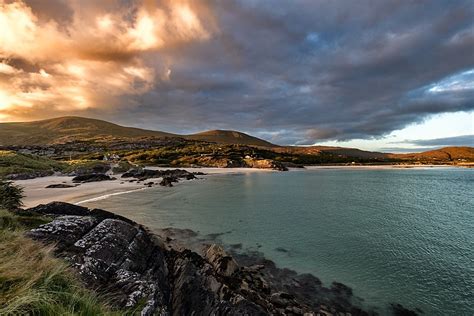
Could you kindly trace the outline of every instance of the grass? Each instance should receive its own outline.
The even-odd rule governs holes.
[[[121,312],[112,310],[97,294],[84,288],[74,273],[62,259],[56,258],[53,254],[53,246],[46,246],[24,236],[24,231],[49,221],[49,219],[41,216],[18,216],[4,210],[0,210],[0,315],[105,315],[116,315],[133,314],[133,312]]]
[[[31,174],[39,172],[49,173],[51,174],[55,171],[59,171],[64,168],[64,164],[47,158],[26,154],[19,153],[12,151],[0,150],[0,178],[12,174]]]
[[[100,173],[105,171],[110,168],[110,163],[99,160],[77,159],[79,160],[72,160],[64,162],[65,166],[62,171],[67,174],[73,172],[78,172],[82,174],[98,172]]]

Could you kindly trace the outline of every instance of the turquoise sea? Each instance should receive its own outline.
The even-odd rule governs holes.
[[[311,272],[326,284],[335,280],[352,287],[355,295],[363,298],[365,306],[372,307],[382,314],[386,314],[388,303],[397,302],[408,308],[420,308],[427,315],[474,315],[474,169],[448,168],[392,169],[370,170],[326,169],[208,176],[204,179],[181,183],[172,188],[158,187],[88,203],[85,206],[103,208],[126,216],[151,228],[188,228],[204,234],[222,234],[219,239],[226,244],[242,243],[244,250],[258,250],[281,267],[287,267],[300,272]]]

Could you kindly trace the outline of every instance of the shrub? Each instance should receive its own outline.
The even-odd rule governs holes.
[[[23,188],[14,184],[13,182],[9,181],[0,180],[0,208],[9,210],[13,210],[17,209],[23,205],[22,200],[23,196]]]

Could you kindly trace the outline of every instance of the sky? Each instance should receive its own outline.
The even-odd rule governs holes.
[[[348,146],[371,150],[406,152],[452,145],[474,146],[474,1],[414,0],[410,1],[388,0],[333,1],[325,0],[201,0],[103,0],[0,0],[0,122],[29,121],[68,115],[75,115],[103,119],[125,125],[179,133],[190,133],[212,129],[229,129],[243,131],[281,145],[325,145]]]

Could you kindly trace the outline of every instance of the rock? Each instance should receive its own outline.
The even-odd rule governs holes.
[[[72,215],[85,216],[90,215],[90,210],[87,208],[67,203],[61,202],[52,202],[47,204],[41,204],[35,207],[27,209],[26,211],[31,212],[38,214],[45,215]]]
[[[111,178],[110,176],[103,174],[86,174],[84,175],[80,175],[73,178],[72,181],[75,183],[84,183],[91,182],[106,181],[115,180],[115,178]]]
[[[75,176],[79,176],[93,174],[104,174],[110,170],[111,169],[111,165],[106,162],[98,161],[92,165],[82,166],[76,167],[74,171],[73,171],[71,175]]]
[[[337,282],[333,282],[331,285],[331,290],[337,294],[349,297],[353,295],[352,289],[344,284]]]
[[[164,177],[160,183],[158,184],[162,186],[172,187],[174,185],[172,184],[179,181],[176,178],[167,176],[169,177]]]
[[[46,188],[72,188],[78,186],[76,185],[60,184],[52,184],[45,187]]]
[[[230,256],[226,253],[222,247],[214,244],[207,249],[205,253],[205,257],[213,266],[217,273],[228,277],[234,274],[239,268],[237,262]]]
[[[124,178],[135,178],[141,180],[143,180],[151,178],[156,178],[161,177],[161,171],[157,170],[141,169],[132,169],[127,172],[123,173],[121,177]]]
[[[162,178],[169,177],[177,180],[182,179],[190,180],[197,178],[194,174],[185,170],[179,169],[161,170],[139,169],[132,169],[122,175],[122,178],[135,178],[141,181],[154,178]],[[176,182],[178,181],[173,181]]]
[[[293,296],[286,293],[280,292],[279,293],[275,293],[271,295],[270,299],[272,303],[278,307],[285,307],[290,306],[296,303]]]
[[[399,304],[392,303],[391,306],[393,313],[394,316],[415,316],[419,315],[418,313],[412,310],[406,309],[403,305]],[[421,310],[420,312],[422,312]]]
[[[216,275],[211,265],[197,254],[188,250],[181,252],[173,252],[170,261],[170,276],[174,280],[172,290],[172,305],[173,315],[271,315],[262,304],[266,303],[260,304],[234,290]]]
[[[59,216],[51,222],[29,232],[29,236],[35,239],[55,243],[59,255],[65,257],[79,273],[82,279],[88,286],[104,290],[110,293],[114,293],[114,304],[121,308],[134,307],[143,302],[142,315],[152,315],[159,310],[163,315],[169,312],[170,291],[167,276],[167,267],[162,244],[142,227],[130,221],[124,221],[112,214],[104,211],[90,211],[83,208],[70,206],[69,209],[74,209],[82,213],[87,213],[87,216]],[[65,204],[61,203],[53,205],[56,207]]]
[[[244,161],[247,167],[253,168],[266,169],[271,169],[281,171],[288,171],[287,167],[281,163],[277,161],[269,159],[264,159],[246,158],[248,159],[244,159]]]
[[[186,180],[189,180],[196,179],[196,176],[194,174],[190,173],[191,174],[187,174],[185,177]]]

